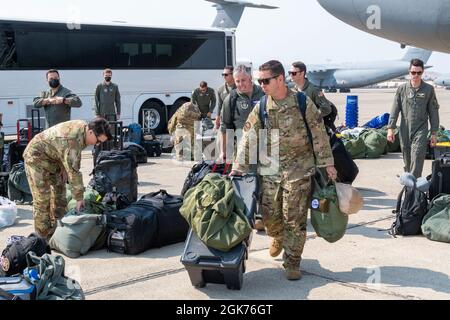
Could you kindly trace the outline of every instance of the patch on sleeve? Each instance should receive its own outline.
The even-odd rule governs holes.
[[[10,268],[10,263],[9,259],[5,258],[7,257],[2,256],[0,261],[2,269],[4,272],[8,272]]]
[[[321,91],[320,91],[318,95],[320,97],[325,97],[324,93]]]
[[[247,121],[245,125],[244,126],[244,131],[246,132],[250,131],[250,130],[252,127],[251,123]]]

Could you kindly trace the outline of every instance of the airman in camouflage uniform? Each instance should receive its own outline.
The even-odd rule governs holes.
[[[260,104],[257,104],[249,116],[244,128],[244,134],[239,147],[236,161],[234,165],[232,175],[238,175],[248,171],[249,165],[249,157],[250,137],[253,130],[257,132],[262,128],[268,129],[267,140],[270,150],[279,150],[279,154],[272,154],[269,150],[272,165],[267,167],[259,162],[258,169],[262,177],[262,197],[263,217],[268,235],[274,238],[270,250],[270,256],[277,257],[284,248],[284,266],[288,280],[297,280],[301,278],[300,265],[301,257],[306,239],[307,216],[311,193],[311,177],[315,171],[315,166],[325,169],[332,180],[337,177],[330,145],[320,113],[311,100],[307,98],[306,118],[312,134],[314,143],[314,150],[309,141],[304,121],[299,109],[296,93],[288,89],[285,85],[285,72],[281,63],[277,61],[270,61],[260,66],[259,82],[262,86],[263,91],[268,95],[266,110],[267,121],[260,119]],[[272,133],[279,136],[272,139]],[[318,162],[315,165],[314,154]]]
[[[433,86],[426,83],[421,79],[424,69],[424,63],[418,59],[411,60],[410,73],[412,78],[410,82],[402,85],[398,88],[393,105],[388,126],[388,140],[393,143],[395,140],[394,130],[400,113],[401,113],[400,136],[400,140],[404,163],[405,165],[404,170],[411,173],[417,178],[421,177],[426,156],[429,127],[428,120],[431,125],[431,145],[435,146],[437,141],[436,134],[439,129],[439,106]]]
[[[50,238],[56,228],[56,220],[64,216],[66,209],[66,178],[71,186],[73,198],[77,201],[77,209],[80,210],[84,205],[83,199],[84,187],[80,166],[82,150],[88,146],[103,142],[111,138],[108,122],[101,118],[97,118],[89,123],[79,120],[65,122],[52,127],[35,136],[26,148],[23,154],[27,176],[33,198],[33,213],[36,233],[45,238]]]
[[[34,98],[33,102],[35,108],[44,108],[45,112],[45,116],[47,124],[47,129],[59,123],[71,120],[71,108],[80,108],[82,105],[80,98],[69,90],[60,84],[60,77],[57,70],[52,69],[48,71],[46,76],[50,87],[49,91],[43,91],[39,97]]]
[[[176,159],[180,161],[185,160],[189,161],[194,158],[195,132],[195,125],[201,120],[201,113],[198,107],[190,102],[187,102],[180,107],[170,120],[168,124],[168,132],[173,135],[174,146],[176,154]],[[186,159],[190,153],[190,158]]]

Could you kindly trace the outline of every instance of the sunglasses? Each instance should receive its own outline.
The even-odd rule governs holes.
[[[223,77],[227,77],[231,75],[232,74],[223,73],[222,75]]]
[[[421,76],[423,73],[422,71],[417,72],[413,71],[410,71],[410,74],[414,76],[417,75]]]
[[[298,76],[296,75],[300,73],[303,71],[290,71],[287,73],[291,76]]]
[[[259,79],[257,80],[260,85],[269,85],[269,84],[271,80],[279,77],[281,75],[277,75],[275,76],[271,76],[273,77],[263,79]]]

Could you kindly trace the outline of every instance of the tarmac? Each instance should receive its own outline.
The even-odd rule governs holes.
[[[365,206],[359,213],[351,216],[346,236],[333,245],[316,236],[308,221],[308,236],[301,266],[303,276],[300,281],[287,281],[284,276],[281,256],[275,259],[270,257],[268,251],[271,239],[264,233],[254,231],[243,287],[240,291],[230,291],[224,285],[208,284],[205,288],[197,289],[192,286],[188,274],[180,260],[184,247],[184,243],[151,250],[137,256],[127,256],[109,252],[105,250],[90,252],[85,256],[75,259],[66,258],[66,275],[79,280],[88,300],[304,300],[409,300],[450,299],[450,244],[433,242],[422,236],[392,238],[386,231],[394,221],[394,208],[401,188],[397,176],[403,172],[402,155],[393,153],[376,160],[356,160],[360,173],[354,184],[364,196]],[[139,184],[138,189],[140,195],[164,189],[173,194],[179,194],[185,178],[193,163],[175,163],[168,153],[159,158],[149,158],[148,163],[138,166]],[[359,96],[360,125],[374,117],[390,111],[395,90],[358,89],[351,93]],[[10,235],[27,235],[33,232],[32,206],[19,206],[18,218],[14,226],[0,230],[0,244],[4,244]],[[437,94],[440,105],[441,124],[450,126],[450,91],[438,89]],[[338,106],[340,117],[336,124],[345,122],[345,94],[328,94],[326,96]],[[83,178],[86,186],[90,179],[89,175],[93,166],[90,151],[84,151],[82,163]],[[431,160],[426,160],[424,174],[431,174]]]

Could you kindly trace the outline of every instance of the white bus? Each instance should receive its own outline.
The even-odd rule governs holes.
[[[217,88],[223,80],[220,76],[225,65],[235,65],[235,32],[215,29],[181,29],[131,26],[118,23],[105,25],[82,24],[77,28],[72,28],[63,23],[36,21],[20,21],[0,20],[0,111],[3,115],[3,131],[7,134],[15,134],[17,119],[30,118],[34,98],[42,91],[49,89],[45,78],[46,70],[54,68],[60,71],[62,85],[73,91],[82,99],[83,105],[80,109],[72,109],[72,119],[90,119],[94,117],[94,92],[97,84],[102,81],[102,70],[107,67],[113,69],[113,81],[119,85],[122,99],[121,119],[125,125],[134,122],[141,124],[144,129],[153,129],[157,133],[165,133],[167,126],[167,121],[179,106],[190,99],[192,90],[198,87],[201,80],[205,81],[213,88]]]

